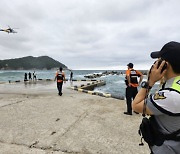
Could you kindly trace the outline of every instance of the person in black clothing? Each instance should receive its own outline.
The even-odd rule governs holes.
[[[28,74],[29,76],[29,80],[33,80],[32,79],[30,71]]]
[[[134,99],[138,92],[138,89],[137,88],[141,82],[143,78],[143,76],[141,72],[133,69],[133,65],[134,64],[130,63],[126,66],[128,66],[128,70],[126,70],[126,78],[125,82],[127,87],[126,88],[126,98],[127,108],[127,112],[124,112],[124,114],[128,115],[132,115],[132,99]],[[138,81],[137,77],[138,78],[139,76],[140,78],[139,83]]]
[[[24,81],[28,81],[27,78],[27,73],[25,73],[24,76]]]
[[[65,74],[66,73],[62,72],[62,67],[60,67],[59,71],[57,71],[54,81],[58,80],[57,81],[57,85],[58,93],[61,97],[62,95],[62,89],[63,81],[66,82],[65,78]]]
[[[71,70],[70,77],[70,81],[74,80],[73,79],[73,72]]]

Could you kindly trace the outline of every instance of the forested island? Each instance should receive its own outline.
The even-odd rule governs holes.
[[[34,57],[32,56],[29,56],[25,57],[12,59],[0,60],[0,70],[25,70],[38,69],[40,70],[45,69],[49,70],[57,68],[62,67],[66,69],[67,69],[67,66],[52,58],[47,56]]]

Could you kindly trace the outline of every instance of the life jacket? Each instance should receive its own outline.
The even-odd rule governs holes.
[[[140,76],[136,71],[137,70],[132,69],[131,71],[130,69],[130,82],[133,84],[138,84],[138,82],[137,77],[141,77]]]
[[[62,72],[58,72],[57,77],[57,81],[63,81],[64,76]]]

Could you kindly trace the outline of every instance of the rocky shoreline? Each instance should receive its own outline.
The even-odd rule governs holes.
[[[123,75],[123,72],[113,71],[105,71],[102,73],[95,73],[83,76],[86,78],[96,78],[109,75]]]
[[[124,75],[125,74],[125,70],[121,71],[105,71],[101,73],[95,73],[86,75],[83,77],[90,79],[99,78],[103,76],[112,75]],[[147,75],[147,72],[149,71],[145,70],[139,70],[141,71],[143,75]]]

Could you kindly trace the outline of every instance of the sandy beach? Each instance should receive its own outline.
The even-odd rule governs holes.
[[[139,146],[140,140],[140,136],[137,134],[139,125],[142,118],[141,115],[133,114],[133,116],[128,116],[123,114],[126,109],[125,101],[111,98],[107,98],[88,94],[76,91],[70,89],[70,84],[68,81],[63,87],[63,96],[58,96],[55,82],[51,81],[44,81],[33,84],[24,84],[23,82],[17,83],[6,83],[0,84],[0,154],[7,154],[69,154],[67,153],[76,154],[146,154],[150,153],[147,145]],[[73,85],[80,85],[86,82],[73,82]]]

